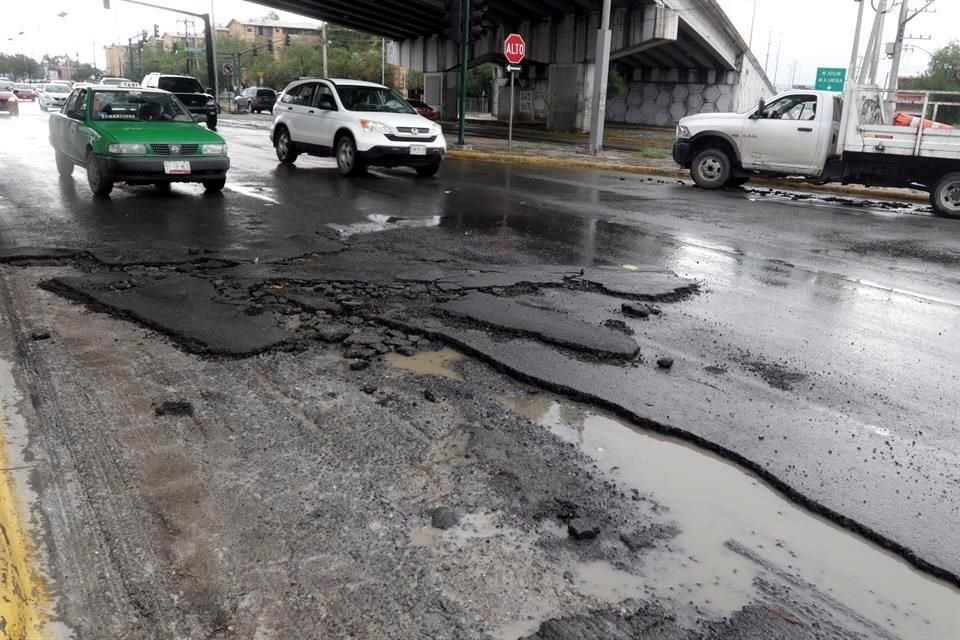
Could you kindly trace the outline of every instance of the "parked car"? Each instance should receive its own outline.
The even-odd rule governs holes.
[[[26,100],[35,101],[37,97],[33,86],[26,84],[17,84],[13,86],[13,88],[15,94],[20,101]]]
[[[205,91],[200,82],[195,78],[188,76],[173,75],[154,72],[145,76],[141,83],[142,88],[153,88],[168,91],[176,95],[192,114],[205,116],[205,121],[209,129],[216,131],[218,119],[218,111],[216,103],[211,91]]]
[[[12,116],[19,116],[19,102],[12,84],[4,84],[0,81],[0,112],[5,112]]]
[[[293,164],[301,153],[319,156],[335,156],[339,172],[345,176],[363,173],[368,165],[390,167],[405,166],[414,168],[420,176],[427,177],[437,173],[448,148],[440,126],[419,115],[398,93],[382,85],[354,80],[301,79],[293,82],[284,89],[274,110],[275,117],[270,134],[278,159],[284,164]]]
[[[99,82],[100,85],[111,86],[128,87],[132,88],[141,86],[137,82],[121,77],[102,77]]]
[[[59,110],[64,104],[69,96],[71,91],[70,87],[65,84],[59,83],[50,83],[45,85],[43,91],[39,97],[39,106],[42,111],[55,110]]]
[[[436,121],[439,116],[439,112],[421,100],[413,99],[408,99],[407,102],[416,110],[418,114],[432,121]]]
[[[258,87],[251,87],[246,89],[233,99],[237,109],[252,112],[259,113],[263,111],[271,112],[277,100],[277,94],[273,89]]]
[[[95,195],[108,195],[117,181],[132,184],[154,184],[166,190],[172,182],[200,182],[208,192],[223,190],[230,163],[225,142],[219,135],[198,125],[195,118],[176,96],[166,91],[134,88],[94,86],[76,89],[70,94],[62,112],[52,115],[49,123],[50,141],[55,151],[57,169],[61,176],[71,176],[75,164],[85,167],[89,186]]]

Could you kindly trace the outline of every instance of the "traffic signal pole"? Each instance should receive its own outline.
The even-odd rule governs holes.
[[[603,150],[603,146],[607,87],[608,82],[612,33],[610,28],[611,0],[604,0],[603,5],[600,30],[598,31],[592,106],[591,113],[591,123],[589,143],[590,153],[597,154]]]
[[[470,17],[471,13],[470,8],[471,0],[463,0],[461,15],[462,40],[461,45],[458,108],[459,115],[458,138],[458,146],[465,146],[465,118],[467,73],[467,59],[469,51],[470,31]]]

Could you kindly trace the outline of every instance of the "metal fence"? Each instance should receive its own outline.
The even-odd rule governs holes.
[[[490,99],[481,97],[466,97],[466,109],[467,113],[491,113],[491,108]]]

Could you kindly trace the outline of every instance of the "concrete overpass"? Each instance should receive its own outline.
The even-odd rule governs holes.
[[[613,0],[611,60],[626,72],[627,94],[607,100],[607,121],[669,126],[687,114],[741,109],[776,92],[766,74],[716,0]],[[517,111],[520,120],[545,120],[549,128],[559,130],[585,130],[589,129],[596,38],[600,20],[601,0],[490,0],[490,17],[498,24],[497,30],[471,45],[470,65],[505,62],[500,51],[505,34],[519,31],[527,40],[527,61],[518,82]],[[455,115],[457,79],[458,47],[441,36],[447,25],[442,0],[258,0],[261,4],[384,36],[397,41],[392,63],[425,73],[426,101],[440,105],[447,116]],[[509,111],[508,92],[500,92],[497,111],[504,115]]]

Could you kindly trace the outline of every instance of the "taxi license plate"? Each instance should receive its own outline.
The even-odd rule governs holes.
[[[166,174],[180,175],[191,174],[191,166],[189,161],[164,161],[164,170]]]
[[[410,150],[410,155],[415,156],[425,156],[427,153],[427,147],[424,145],[411,145]]]

